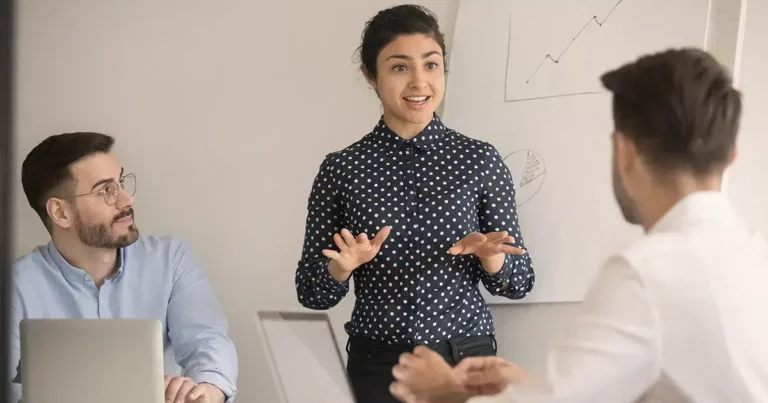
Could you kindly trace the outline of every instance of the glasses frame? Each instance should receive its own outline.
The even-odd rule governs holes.
[[[120,178],[119,183],[114,181],[106,182],[104,187],[97,192],[92,191],[87,193],[79,194],[68,197],[71,198],[75,198],[84,196],[95,195],[101,195],[105,202],[109,206],[114,206],[119,199],[119,189],[123,189],[125,192],[124,183],[126,178],[133,178],[134,183],[134,187],[133,191],[130,195],[131,197],[135,195],[137,188],[137,180],[135,174],[129,173]],[[118,191],[110,193],[106,191],[106,187],[110,184],[114,184],[118,187]],[[114,197],[114,202],[109,203],[108,197]]]

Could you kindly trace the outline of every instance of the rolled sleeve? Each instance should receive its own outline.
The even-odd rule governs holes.
[[[174,257],[176,263],[173,288],[169,303],[167,318],[169,336],[176,360],[182,369],[182,373],[196,382],[207,382],[219,388],[230,402],[237,392],[238,361],[236,349],[233,342],[228,336],[228,324],[220,304],[201,269],[184,243],[180,243]]]
[[[525,250],[525,246],[519,223],[515,199],[515,190],[511,174],[497,150],[491,145],[487,145],[485,152],[486,156],[483,173],[483,191],[479,205],[479,221],[480,231],[484,233],[505,231],[514,238],[513,246]],[[512,299],[520,299],[526,296],[533,288],[535,276],[530,256],[527,252],[522,255],[506,255],[502,269],[493,275],[482,269],[481,281],[491,294],[506,297]]]

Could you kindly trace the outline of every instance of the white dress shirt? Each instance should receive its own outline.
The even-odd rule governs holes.
[[[579,317],[552,348],[542,371],[532,373],[527,383],[510,387],[498,397],[476,401],[500,403],[561,402],[615,403],[630,402],[768,402],[768,245],[762,235],[750,229],[736,217],[725,195],[719,192],[702,192],[690,195],[679,202],[643,237],[610,259],[601,271],[586,297]]]

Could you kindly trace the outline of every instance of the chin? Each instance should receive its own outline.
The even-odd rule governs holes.
[[[431,109],[427,111],[421,111],[417,112],[413,111],[407,111],[403,116],[405,120],[412,124],[418,125],[419,124],[423,124],[427,123],[433,119],[435,109]]]
[[[139,237],[139,233],[138,229],[133,225],[127,232],[117,237],[115,243],[121,247],[129,246],[137,241]]]

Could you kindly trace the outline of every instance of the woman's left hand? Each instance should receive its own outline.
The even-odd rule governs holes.
[[[482,259],[490,258],[502,254],[508,254],[521,255],[526,253],[525,250],[506,244],[514,242],[514,238],[508,235],[508,231],[492,232],[486,234],[482,234],[477,232],[473,232],[467,235],[450,248],[447,252],[453,255],[460,255],[473,254]]]

